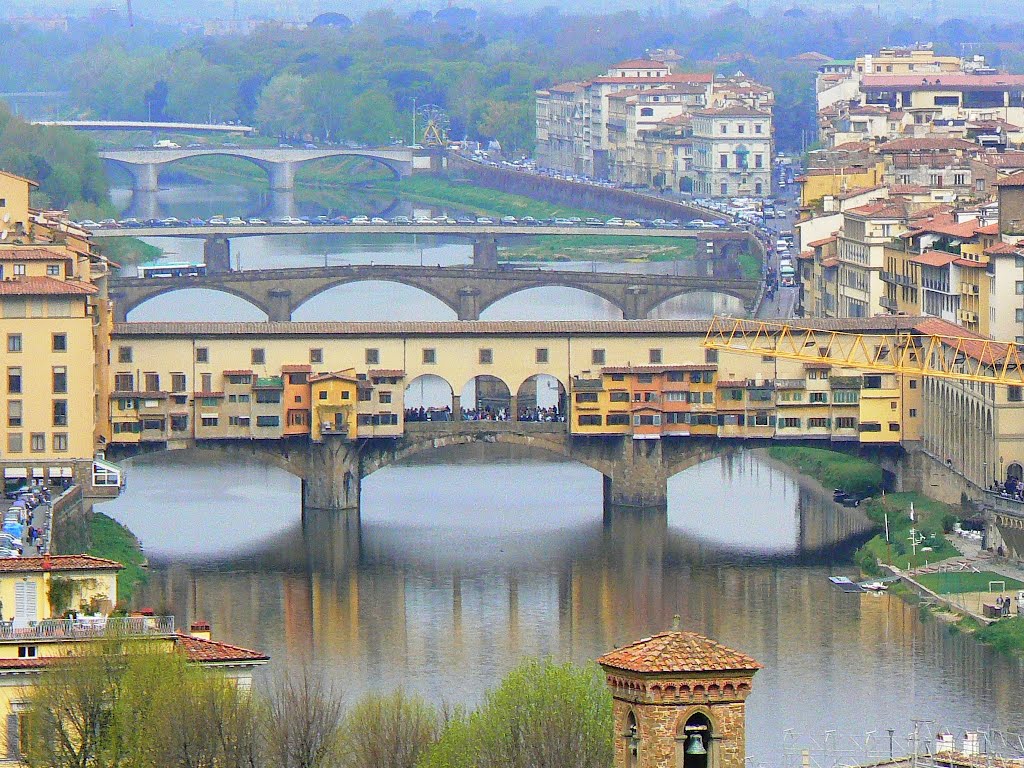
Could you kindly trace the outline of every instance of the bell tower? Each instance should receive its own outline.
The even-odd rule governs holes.
[[[745,748],[745,701],[750,692],[754,673],[763,666],[752,658],[695,633],[674,630],[657,634],[610,652],[597,659],[604,671],[612,694],[615,733],[614,768],[744,768]]]

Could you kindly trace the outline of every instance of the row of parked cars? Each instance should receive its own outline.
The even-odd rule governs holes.
[[[287,216],[268,219],[215,216],[208,219],[199,218],[179,219],[175,217],[141,220],[136,218],[106,219],[100,221],[84,220],[76,223],[82,228],[92,230],[117,229],[210,227],[221,226],[298,226],[395,225],[451,225],[468,226],[472,225],[586,227],[606,227],[680,229],[714,229],[729,225],[727,220],[706,221],[698,219],[686,222],[661,219],[626,219],[614,217],[608,219],[571,217],[546,218],[540,219],[530,216],[477,217],[463,216],[416,217],[398,216],[389,219],[362,215],[353,217],[320,215],[315,217],[297,217]]]

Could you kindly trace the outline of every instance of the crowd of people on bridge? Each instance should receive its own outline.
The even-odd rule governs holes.
[[[465,408],[459,409],[462,421],[510,421],[514,419],[510,406],[495,407],[487,404],[487,406],[469,409]],[[550,407],[520,407],[515,420],[526,422],[565,422],[565,415],[555,406]],[[450,406],[425,408],[417,407],[405,409],[405,422],[413,422],[452,421],[452,410]]]

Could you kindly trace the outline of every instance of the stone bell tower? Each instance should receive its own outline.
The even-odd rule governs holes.
[[[751,658],[695,633],[675,630],[658,634],[610,652],[597,659],[604,671],[612,694],[615,735],[614,768],[744,768],[745,748],[745,701],[750,692],[754,673],[763,666]]]

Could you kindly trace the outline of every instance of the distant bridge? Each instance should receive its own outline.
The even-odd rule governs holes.
[[[190,158],[210,156],[224,156],[241,158],[252,162],[267,173],[272,190],[285,191],[294,189],[296,169],[302,164],[321,159],[339,157],[357,157],[374,161],[388,168],[397,178],[411,175],[414,170],[432,170],[434,165],[434,155],[428,151],[399,147],[353,149],[344,147],[321,149],[222,147],[200,148],[111,150],[98,153],[102,159],[125,168],[132,175],[134,192],[153,192],[159,190],[159,171],[170,163]]]
[[[241,298],[268,315],[268,321],[290,321],[295,310],[320,293],[339,285],[369,281],[395,282],[415,287],[438,299],[454,311],[460,320],[479,320],[481,312],[502,298],[530,288],[560,286],[575,288],[602,297],[621,310],[625,319],[642,319],[663,302],[683,294],[702,291],[724,294],[740,299],[749,312],[754,305],[761,285],[760,281],[709,277],[529,269],[497,270],[460,267],[431,267],[376,265],[341,266],[236,271],[181,278],[113,278],[109,285],[110,297],[115,301],[115,316],[123,322],[131,311],[153,297],[184,289],[205,289],[221,291]]]
[[[32,121],[35,125],[63,127],[84,131],[143,131],[197,134],[251,134],[255,130],[252,126],[217,124],[141,121],[65,120],[41,121]]]

